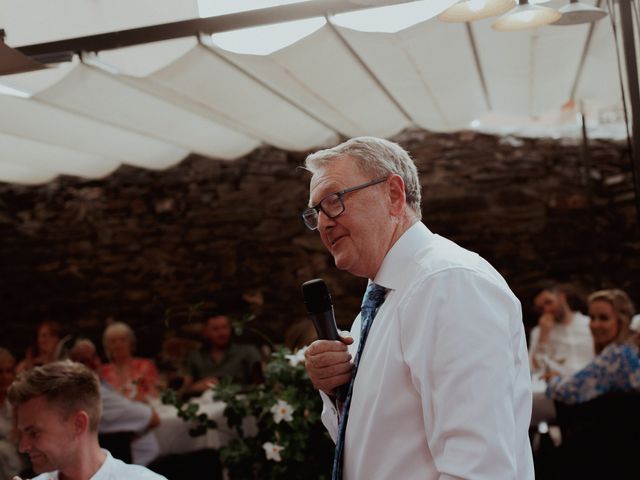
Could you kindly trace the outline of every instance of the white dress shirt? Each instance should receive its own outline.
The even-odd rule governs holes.
[[[103,450],[107,455],[105,460],[102,465],[98,470],[89,480],[168,480],[163,476],[158,474],[144,467],[137,465],[133,465],[127,464],[118,459],[115,459],[107,450]],[[59,471],[54,471],[41,474],[31,480],[59,480]]]
[[[548,367],[564,375],[570,375],[580,370],[592,361],[595,355],[592,335],[589,326],[590,321],[589,317],[579,312],[575,312],[569,324],[559,323],[554,324],[544,345],[539,345],[540,327],[536,326],[531,330],[529,349],[531,366],[533,370],[533,357],[538,356],[538,363],[546,363]]]
[[[373,322],[356,376],[345,441],[344,478],[348,480],[514,479],[529,480],[534,478],[532,455],[528,435],[532,399],[528,359],[520,304],[503,279],[483,258],[430,231],[419,221],[401,237],[388,253],[374,281],[391,290]],[[328,397],[322,394],[325,404],[322,419],[335,441],[338,421],[335,407]],[[359,315],[351,328],[354,342],[348,349],[354,357],[359,339],[360,321]]]

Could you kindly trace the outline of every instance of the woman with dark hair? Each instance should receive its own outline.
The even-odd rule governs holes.
[[[640,360],[639,356],[640,336],[629,328],[634,312],[633,304],[626,293],[617,289],[610,289],[593,292],[588,299],[590,322],[596,356],[593,361],[581,370],[570,376],[561,377],[555,372],[549,372],[546,377],[548,381],[547,394],[550,398],[569,404],[583,403],[610,392],[640,391]]]
[[[60,324],[51,320],[46,320],[38,324],[36,331],[36,337],[32,346],[28,347],[25,355],[25,359],[20,362],[16,368],[16,373],[57,360],[57,347],[62,337],[62,328]]]

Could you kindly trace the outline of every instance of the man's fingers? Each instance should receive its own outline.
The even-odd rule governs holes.
[[[329,352],[313,356],[308,359],[312,367],[316,369],[321,369],[338,364],[346,363],[350,362],[351,358],[351,354],[345,351],[346,352]]]
[[[341,368],[334,373],[326,375],[322,372],[317,375],[318,382],[322,382],[337,378],[341,378],[345,376],[350,379],[353,370],[353,366],[350,364],[348,364]],[[343,382],[339,382],[338,384],[345,383]]]
[[[306,349],[305,353],[305,357],[307,358],[327,352],[344,352],[348,349],[345,344],[339,341],[323,340],[316,340]]]
[[[343,341],[336,341],[320,340],[313,342],[309,348],[305,351],[305,364],[309,377],[315,388],[328,393],[332,392],[335,388],[346,383],[351,380],[353,365],[351,362],[352,358],[351,354],[347,351],[347,344],[352,343],[353,339],[350,337],[343,337]]]
[[[353,364],[349,362],[338,364],[323,369],[311,370],[309,372],[309,377],[315,388],[328,392],[332,391],[336,387],[349,381],[352,375]]]
[[[350,362],[346,362],[342,363],[336,364],[320,369],[316,370],[314,377],[318,379],[324,379],[345,374],[351,372],[353,368],[353,364]]]
[[[349,382],[351,379],[351,371],[349,373],[333,377],[329,379],[322,380],[317,382],[313,382],[315,388],[319,390],[323,391],[328,394],[332,394],[334,389]]]

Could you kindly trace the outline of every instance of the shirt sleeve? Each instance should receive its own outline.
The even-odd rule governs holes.
[[[151,419],[153,411],[150,406],[141,402],[133,401],[126,398],[113,390],[109,386],[101,385],[102,406],[103,408],[99,431],[102,433],[108,433],[124,431],[130,431],[140,433],[144,432],[147,428]]]
[[[323,401],[323,408],[321,416],[321,419],[334,443],[337,441],[338,429],[338,415],[337,408],[334,401],[327,395],[324,392],[320,391],[320,395]]]
[[[416,284],[399,313],[403,354],[410,371],[411,380],[421,398],[426,441],[441,479],[517,479],[517,449],[520,439],[516,438],[517,422],[530,421],[530,399],[524,399],[522,392],[531,396],[530,379],[520,304],[504,284],[495,279],[464,268],[452,268],[433,274]]]
[[[631,389],[629,382],[629,358],[638,356],[629,346],[613,344],[607,347],[587,366],[573,375],[564,377],[555,377],[549,381],[546,393],[550,398],[569,404],[582,403],[614,390],[622,391]]]

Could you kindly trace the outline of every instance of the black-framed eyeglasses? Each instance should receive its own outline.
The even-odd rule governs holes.
[[[310,230],[314,230],[318,228],[318,217],[321,210],[328,218],[332,219],[338,217],[346,210],[342,199],[346,194],[372,186],[386,181],[388,177],[384,177],[353,187],[342,190],[328,195],[321,199],[319,203],[314,206],[309,207],[304,210],[302,214],[302,218],[305,224]]]

